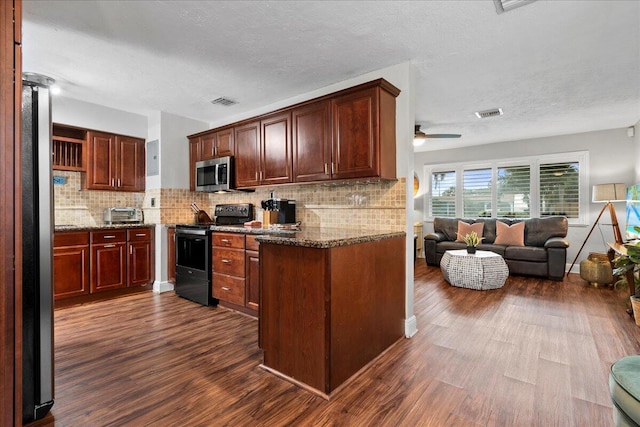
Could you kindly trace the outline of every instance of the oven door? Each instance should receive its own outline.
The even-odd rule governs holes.
[[[210,248],[210,231],[207,229],[183,229],[177,228],[176,233],[176,268],[181,268],[195,270],[206,273],[210,270],[211,257]]]

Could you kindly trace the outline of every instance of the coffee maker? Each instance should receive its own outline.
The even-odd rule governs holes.
[[[277,224],[294,224],[296,221],[296,201],[288,199],[275,199],[275,209],[278,213]]]

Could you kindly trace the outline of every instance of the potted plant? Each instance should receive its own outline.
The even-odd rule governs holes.
[[[472,254],[476,253],[476,248],[479,243],[484,239],[483,237],[479,237],[477,233],[474,231],[471,232],[462,237],[462,240],[466,243],[467,247],[467,253]]]
[[[634,311],[634,317],[636,320],[636,324],[640,325],[640,280],[638,276],[640,269],[640,241],[637,241],[632,244],[623,244],[626,250],[626,254],[620,254],[613,260],[614,266],[613,274],[620,277],[620,280],[615,284],[627,282],[627,273],[631,270],[634,283],[627,283],[628,286],[633,286],[633,288],[635,295],[631,297],[631,304]],[[638,233],[640,233],[640,227],[634,225],[634,230]]]

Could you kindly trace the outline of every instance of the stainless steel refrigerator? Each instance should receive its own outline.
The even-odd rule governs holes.
[[[46,76],[24,73],[23,78],[22,109],[22,250],[23,306],[22,355],[23,422],[29,422],[44,417],[50,410],[54,402],[53,357],[53,309],[52,266],[53,210],[51,160],[52,155],[51,142],[51,104],[49,87],[54,81]]]

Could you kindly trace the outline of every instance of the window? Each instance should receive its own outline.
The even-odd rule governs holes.
[[[514,218],[527,218],[531,216],[530,210],[531,188],[531,169],[529,165],[521,165],[519,166],[499,167],[497,170],[498,177],[497,184],[497,217]]]
[[[491,217],[492,211],[492,169],[472,169],[463,171],[463,213],[464,217]]]
[[[431,177],[431,209],[430,211],[432,216],[449,217],[456,217],[455,204],[456,182],[456,175],[455,171],[443,171],[441,172],[433,173]]]
[[[566,216],[571,224],[585,224],[588,191],[587,182],[588,152],[577,152],[517,159],[507,159],[481,164],[425,165],[425,175],[430,182],[431,194],[425,198],[427,217],[501,217],[518,218],[541,217],[556,215]]]

